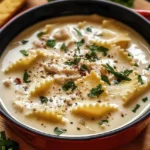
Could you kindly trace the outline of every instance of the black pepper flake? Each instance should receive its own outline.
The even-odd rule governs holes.
[[[124,117],[124,114],[121,114],[121,117]]]
[[[73,124],[73,122],[70,122],[70,124]]]
[[[79,126],[78,128],[77,126],[77,130],[80,130]]]

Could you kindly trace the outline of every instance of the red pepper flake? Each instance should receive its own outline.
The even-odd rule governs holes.
[[[78,69],[80,68],[76,65],[74,65],[73,67],[74,69]]]
[[[20,78],[16,78],[14,81],[17,85],[20,84],[21,84],[21,79]]]
[[[82,76],[86,76],[86,72],[85,71],[81,71],[80,73]]]

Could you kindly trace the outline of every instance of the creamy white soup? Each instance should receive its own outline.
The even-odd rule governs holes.
[[[0,61],[0,80],[0,93],[1,101],[8,113],[20,122],[30,127],[43,132],[56,135],[76,136],[80,135],[85,136],[85,135],[101,133],[116,129],[136,119],[150,108],[150,95],[149,91],[150,83],[150,56],[149,52],[150,48],[149,44],[139,35],[134,30],[115,20],[95,15],[87,16],[73,16],[57,18],[38,23],[25,30],[12,40],[2,55]]]

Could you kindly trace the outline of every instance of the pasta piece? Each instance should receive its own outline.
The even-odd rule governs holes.
[[[123,97],[125,97],[125,95],[129,95],[127,93],[133,90],[137,90],[135,89],[137,88],[139,84],[138,82],[136,73],[133,73],[128,77],[132,79],[131,81],[123,81],[120,83],[116,85],[112,85],[107,87],[108,90],[110,95],[112,96],[116,96],[120,95],[123,100]],[[127,96],[126,99],[128,99]]]
[[[108,96],[108,92],[104,83],[96,73],[93,69],[90,73],[91,74],[85,75],[87,76],[80,78],[82,79],[78,79],[75,83],[76,84],[78,88],[81,92],[82,93],[87,95],[88,94],[84,91],[87,91],[89,94],[89,91],[93,88],[94,88],[98,85],[100,85],[98,84],[102,85],[102,90],[103,90],[105,91],[101,94],[106,96],[107,94]]]
[[[96,103],[98,104],[87,104],[79,105],[73,108],[72,108],[71,112],[76,115],[82,116],[83,117],[90,118],[95,117],[93,118],[101,117],[105,115],[110,112],[118,109],[117,105],[113,104],[106,103],[100,104]]]
[[[25,69],[31,65],[36,59],[38,55],[36,54],[32,55],[31,55],[27,57],[24,57],[9,65],[4,71],[6,73],[7,73],[14,70],[19,69]]]
[[[122,48],[127,48],[131,40],[128,36],[128,33],[120,26],[122,26],[121,23],[115,22],[114,20],[108,19],[110,20],[103,20],[102,25],[102,26],[104,29],[108,29],[110,31],[115,32],[116,30],[116,34],[117,33],[115,37],[107,41],[111,42],[109,43],[112,44],[116,44],[116,45],[121,47]]]
[[[41,119],[55,123],[65,123],[65,121],[62,115],[59,115],[57,112],[49,110],[35,110],[37,111],[33,111],[33,112],[28,114],[27,116],[34,116],[32,117],[36,116],[40,118]]]
[[[143,94],[143,92],[145,92],[149,89],[150,85],[150,81],[148,81],[148,82],[142,85],[137,86],[139,87],[133,87],[135,88],[128,90],[130,91],[125,92],[127,93],[123,95],[125,96],[122,97],[123,103],[124,105],[128,103],[139,96]]]
[[[123,49],[119,49],[120,52],[123,56],[125,58],[129,61],[131,65],[135,65],[135,63],[132,56],[130,56],[128,52]]]
[[[40,95],[44,93],[50,86],[53,82],[55,80],[53,79],[45,79],[45,80],[41,82],[37,85],[35,86],[33,90],[30,91],[29,95],[32,96]]]
[[[78,24],[78,28],[81,29],[87,25],[87,22],[85,21],[80,22]]]
[[[95,44],[97,46],[101,46],[105,47],[109,49],[110,48],[112,43],[111,43],[108,41],[97,40],[95,41],[96,40],[91,40],[90,43]]]

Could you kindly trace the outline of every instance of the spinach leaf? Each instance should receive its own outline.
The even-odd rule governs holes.
[[[89,71],[88,67],[84,64],[80,67],[80,71]]]
[[[99,84],[96,88],[92,88],[89,94],[87,95],[92,98],[97,97],[105,91],[103,89],[102,91],[102,86]]]
[[[56,40],[54,39],[50,39],[46,41],[46,45],[49,47],[53,48],[56,44]]]
[[[82,34],[78,29],[74,28],[74,29],[79,37],[83,36],[82,35]]]
[[[24,73],[23,79],[24,83],[28,83],[32,81],[27,79],[30,77],[29,76],[26,70]]]
[[[87,56],[85,56],[89,61],[94,62],[97,60],[98,60],[98,56],[97,56],[96,52],[92,51],[91,53],[85,55]]]
[[[68,61],[63,64],[70,65],[68,66],[78,65],[79,61],[80,63],[81,58],[79,57],[74,57],[74,60],[72,61]]]
[[[66,53],[68,50],[64,42],[61,46],[61,50],[62,50]]]
[[[57,127],[55,127],[54,131],[57,136],[58,136],[66,132],[68,130]]]
[[[40,99],[41,103],[47,103],[48,102],[48,98],[43,96],[40,96]]]
[[[108,64],[102,66],[105,67],[106,70],[111,73],[120,80],[124,80],[131,81],[131,80],[132,79],[128,78],[129,74],[130,74],[134,71],[132,70],[127,70],[127,69],[122,72],[118,72],[113,69],[115,68],[113,68]]]
[[[85,42],[85,40],[83,38],[81,41],[77,42],[74,43],[77,45],[77,49],[80,54],[80,48]]]
[[[97,124],[102,125],[106,123],[108,123],[108,120],[102,120]]]
[[[86,30],[88,32],[92,32],[92,29],[89,27],[87,27]]]
[[[138,75],[138,81],[141,85],[144,84],[143,80],[141,75]]]
[[[64,84],[62,87],[62,88],[64,91],[68,91],[70,88],[72,92],[73,91],[77,88],[77,87],[73,81],[69,81],[65,83]]]
[[[102,52],[105,57],[107,54],[107,52],[109,49],[105,47],[101,46],[97,46],[93,44],[94,45],[90,45],[89,48],[90,50],[96,52],[97,51],[98,52]]]
[[[111,85],[111,84],[107,76],[103,75],[101,75],[101,79],[109,85]]]
[[[24,56],[28,56],[28,51],[24,50],[20,50],[20,51]]]

